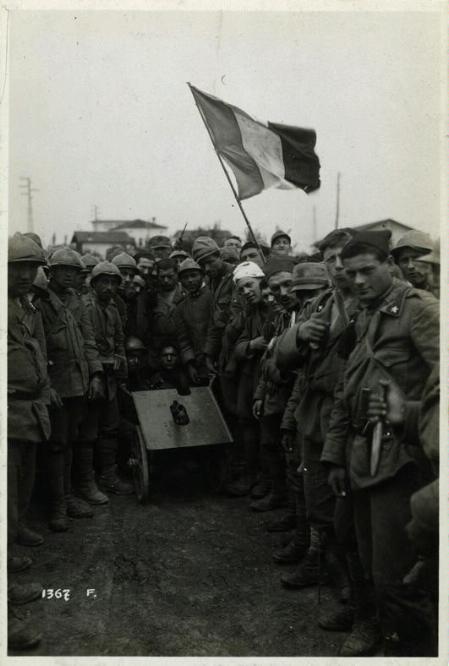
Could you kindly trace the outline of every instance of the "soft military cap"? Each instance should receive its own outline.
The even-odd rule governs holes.
[[[193,270],[203,272],[201,266],[195,261],[191,258],[189,257],[182,261],[181,263],[178,270],[178,276],[183,272],[190,270]]]
[[[329,286],[329,282],[327,270],[325,264],[316,262],[305,262],[296,265],[293,270],[293,280],[292,289],[293,291],[312,290]]]
[[[132,256],[125,252],[122,252],[113,257],[111,261],[115,265],[119,268],[128,268],[137,271],[137,264],[135,260]]]
[[[106,261],[102,261],[97,264],[93,269],[91,275],[91,283],[97,278],[103,275],[112,276],[117,278],[120,283],[122,280],[122,276],[119,269],[116,265],[111,262]]]
[[[265,275],[262,269],[258,265],[251,261],[247,261],[240,264],[234,269],[233,274],[233,279],[236,284],[240,279],[255,278],[261,278]]]
[[[150,247],[155,248],[171,248],[172,246],[170,241],[168,237],[160,235],[156,235],[158,236],[153,236],[149,241],[148,243]]]
[[[293,258],[274,254],[270,256],[268,260],[265,264],[263,269],[266,276],[270,277],[275,274],[281,272],[285,272],[292,273],[294,268],[295,263]]]
[[[377,231],[361,231],[356,233],[345,245],[342,250],[341,255],[342,259],[354,256],[353,251],[357,246],[362,245],[367,246],[378,252],[386,257],[390,254],[390,244],[391,232],[388,230],[381,230]]]
[[[218,246],[216,242],[212,238],[205,236],[201,236],[196,238],[193,244],[192,251],[192,255],[194,260],[199,262],[216,253],[219,255],[220,251]]]
[[[86,267],[86,268],[91,269],[95,266],[100,262],[100,259],[94,255],[89,253],[87,253],[81,257],[83,262]]]
[[[17,233],[8,239],[8,263],[15,263],[24,262],[40,264],[44,264],[46,263],[44,251],[36,242],[20,233]]]
[[[278,230],[272,235],[271,240],[271,247],[272,247],[275,241],[279,238],[283,237],[287,238],[290,244],[291,244],[291,238],[288,233],[285,232],[281,230]]]

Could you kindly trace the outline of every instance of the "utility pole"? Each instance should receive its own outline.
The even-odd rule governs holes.
[[[336,204],[336,208],[335,225],[335,229],[338,229],[339,225],[340,205],[340,180],[341,174],[339,171],[337,174],[337,185]]]
[[[27,232],[34,232],[33,213],[33,192],[38,192],[39,190],[32,187],[32,179],[29,177],[21,177],[20,180],[24,182],[18,186],[22,189],[22,195],[27,196],[28,200],[27,213]]]

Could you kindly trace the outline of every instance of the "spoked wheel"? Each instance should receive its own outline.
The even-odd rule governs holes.
[[[149,470],[148,455],[144,439],[140,427],[137,426],[136,428],[131,450],[131,456],[129,462],[132,470],[134,485],[138,501],[143,504],[148,500],[149,494]]]

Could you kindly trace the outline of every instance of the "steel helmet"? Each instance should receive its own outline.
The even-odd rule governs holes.
[[[179,249],[175,249],[169,256],[170,259],[180,258],[181,257],[185,258],[189,258],[190,255],[185,250]]]
[[[100,261],[100,259],[94,255],[89,253],[86,254],[82,256],[82,260],[87,269],[92,270],[94,266],[96,266]]]
[[[45,265],[44,264],[46,263],[44,251],[34,240],[19,233],[17,233],[8,239],[8,263],[14,263],[25,262]]]
[[[194,270],[198,271],[203,272],[201,266],[195,261],[191,258],[190,257],[181,262],[181,263],[178,270],[178,276],[183,272],[190,270]]]
[[[135,260],[132,256],[125,252],[121,252],[121,253],[114,256],[111,260],[113,264],[119,268],[128,268],[137,271],[137,264]]]
[[[131,337],[128,337],[125,343],[125,349],[127,352],[132,351],[146,351],[146,348],[143,342],[138,338],[134,336],[129,336]]]
[[[61,266],[72,267],[81,270],[85,268],[79,253],[69,248],[64,248],[62,249],[55,250],[49,259],[48,263],[51,268]]]
[[[39,247],[43,248],[42,240],[41,239],[39,235],[33,232],[27,232],[23,234],[24,236],[29,238],[35,242]]]
[[[97,278],[102,275],[106,275],[116,277],[119,283],[122,281],[122,276],[119,269],[116,265],[111,262],[106,261],[102,261],[97,264],[93,269],[91,273],[91,283]]]
[[[403,235],[397,242],[391,251],[391,254],[396,258],[400,251],[405,248],[410,248],[422,252],[422,254],[427,254],[433,252],[434,248],[434,244],[429,234],[416,230],[412,230]]]

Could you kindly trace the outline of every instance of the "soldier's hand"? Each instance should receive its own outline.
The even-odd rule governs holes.
[[[281,445],[282,447],[286,453],[291,453],[293,450],[293,446],[295,441],[296,433],[292,431],[283,431],[281,438]]]
[[[262,413],[263,401],[259,399],[254,401],[253,404],[252,412],[254,417],[258,420],[259,420],[262,415]]]
[[[193,364],[189,363],[187,366],[187,369],[190,380],[192,383],[197,384],[201,381],[200,380],[198,372],[196,368]]]
[[[217,372],[217,370],[215,366],[211,357],[207,355],[206,354],[205,360],[208,371],[212,374],[216,374]]]
[[[267,343],[264,337],[260,336],[250,341],[249,346],[251,351],[260,351],[264,352],[267,347]]]
[[[56,390],[52,388],[50,388],[50,407],[57,408],[61,408],[63,405],[61,398]]]
[[[328,480],[328,484],[331,486],[332,490],[337,497],[345,497],[347,493],[347,476],[345,468],[341,467],[333,467],[329,473]]]
[[[380,393],[376,393],[372,392],[369,399],[367,411],[367,417],[370,422],[375,423],[381,420],[385,420],[394,425],[404,424],[405,416],[406,398],[397,384],[390,380],[386,388],[387,394],[386,401]]]
[[[299,326],[297,334],[298,338],[306,342],[318,345],[320,344],[328,329],[328,324],[324,321],[319,313],[313,313],[308,320]]]
[[[93,401],[99,399],[104,398],[105,395],[103,381],[101,377],[97,376],[93,376],[90,381],[88,395],[88,399]]]

